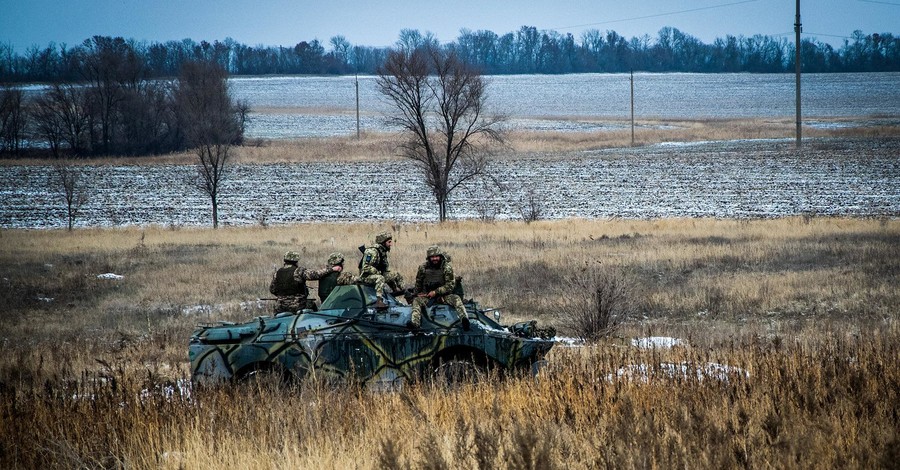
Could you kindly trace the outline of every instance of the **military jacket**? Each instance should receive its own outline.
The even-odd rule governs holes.
[[[435,266],[427,261],[419,266],[416,277],[416,291],[420,293],[426,293],[433,290],[439,296],[443,296],[452,293],[455,286],[455,277],[451,263],[444,258],[439,265]]]
[[[294,280],[305,283],[306,280],[318,280],[324,277],[333,271],[331,266],[325,266],[321,268],[314,270],[310,270],[303,267],[298,267],[294,274]]]
[[[305,298],[308,296],[308,288],[306,284],[306,280],[314,280],[322,278],[330,272],[331,268],[327,266],[317,270],[308,270],[305,268],[290,264],[285,264],[282,268],[278,269],[273,276],[269,289],[272,294],[279,297],[292,296],[297,296]]]
[[[386,251],[382,245],[373,245],[366,247],[361,261],[360,276],[381,275],[389,271],[389,265]]]

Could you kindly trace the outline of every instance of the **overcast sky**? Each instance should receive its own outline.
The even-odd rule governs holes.
[[[564,1],[474,0],[305,1],[301,0],[0,0],[0,43],[11,44],[19,54],[34,45],[44,48],[51,42],[73,46],[94,35],[117,36],[151,42],[186,39],[211,41],[229,38],[248,45],[292,46],[299,42],[317,39],[328,49],[331,36],[342,35],[353,45],[388,46],[395,42],[401,29],[408,28],[432,33],[443,43],[455,40],[461,29],[490,30],[500,35],[517,30],[524,25],[571,34],[578,40],[586,29],[613,30],[628,38],[647,35],[655,39],[660,28],[671,25],[707,43],[727,35],[782,35],[792,42],[796,0],[568,0]],[[801,0],[801,19],[804,33],[839,47],[855,29],[867,33],[900,33],[900,0]]]

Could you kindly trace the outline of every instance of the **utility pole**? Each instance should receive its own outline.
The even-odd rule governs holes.
[[[359,103],[359,90],[358,71],[355,77],[356,104],[356,130],[357,140],[360,140],[360,126]]]
[[[634,85],[633,70],[632,68],[630,75],[631,99],[631,144],[633,147],[635,143],[634,120]]]
[[[796,148],[801,148],[801,123],[802,119],[801,114],[801,34],[802,28],[800,12],[800,0],[796,0],[795,38],[795,55],[796,95]]]

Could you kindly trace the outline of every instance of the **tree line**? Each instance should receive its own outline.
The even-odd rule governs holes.
[[[628,39],[613,31],[588,30],[579,36],[523,26],[516,31],[500,35],[488,30],[462,30],[454,41],[441,45],[432,34],[408,28],[400,32],[398,44],[404,47],[435,44],[454,53],[486,74],[512,74],[613,73],[634,70],[653,72],[697,72],[701,73],[738,72],[776,73],[794,71],[795,44],[784,37],[760,35],[717,38],[710,45],[676,28],[663,27],[654,38],[648,35]],[[215,61],[231,75],[300,74],[374,74],[387,58],[390,48],[353,45],[343,36],[333,36],[326,45],[317,40],[302,41],[293,46],[249,46],[230,39],[211,42],[189,40],[147,43],[119,38],[99,38],[104,41],[120,41],[148,78],[177,77],[182,63],[188,60]],[[805,72],[853,72],[900,71],[900,38],[889,33],[871,34],[856,31],[838,48],[814,39],[802,39],[801,44],[801,66]],[[16,54],[10,44],[0,44],[0,82],[54,82],[83,80],[84,58],[96,53],[98,38],[94,37],[74,47],[52,43],[43,48],[32,46],[23,54]]]
[[[240,144],[244,134],[244,125],[249,108],[231,98],[227,88],[227,71],[215,61],[195,56],[183,58],[173,79],[157,79],[139,50],[124,39],[96,36],[82,45],[75,54],[66,55],[71,67],[40,93],[33,93],[7,83],[0,86],[0,155],[48,155],[55,158],[106,155],[151,155],[193,149],[198,145],[211,142],[218,144]]]
[[[453,55],[482,74],[621,72],[636,70],[656,72],[788,72],[794,70],[794,45],[784,38],[756,35],[749,37],[727,36],[708,45],[675,28],[663,27],[654,40],[648,36],[626,39],[613,31],[586,30],[577,42],[574,36],[527,26],[500,36],[490,31],[463,30],[455,41],[442,45],[432,34],[413,29],[402,29],[393,48],[354,46],[342,36],[332,37],[327,48],[316,40],[301,42],[292,47],[247,46],[230,39],[212,42],[186,40],[147,44],[119,37],[95,36],[74,47],[51,44],[42,49],[33,46],[23,56],[15,53],[10,45],[0,44],[0,154],[20,154],[21,149],[46,149],[54,155],[147,155],[188,149],[190,126],[198,123],[184,118],[182,86],[185,63],[210,63],[227,75],[379,73],[393,50],[435,49]],[[801,42],[801,65],[806,72],[841,72],[900,71],[900,39],[890,34],[864,34],[858,31],[838,49],[809,38]],[[231,103],[229,111],[236,122],[242,123],[248,110],[245,104]],[[49,83],[44,93],[28,93],[14,83]],[[235,140],[244,138],[241,130]]]

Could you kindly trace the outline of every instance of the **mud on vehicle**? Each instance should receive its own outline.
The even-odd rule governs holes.
[[[387,293],[383,296],[388,309],[375,310],[376,297],[374,287],[358,285],[337,286],[317,311],[305,310],[295,314],[287,312],[270,317],[259,317],[244,324],[224,323],[201,326],[191,335],[189,350],[192,380],[201,385],[241,379],[264,373],[289,378],[313,377],[335,381],[358,380],[369,386],[398,385],[408,381],[430,378],[453,380],[473,378],[492,371],[504,374],[519,372],[534,373],[542,366],[544,357],[554,344],[552,328],[538,328],[535,321],[522,322],[509,326],[501,325],[496,311],[483,309],[471,299],[465,302],[471,327],[465,331],[452,307],[441,304],[428,305],[419,328],[411,331],[407,326],[412,309]]]

